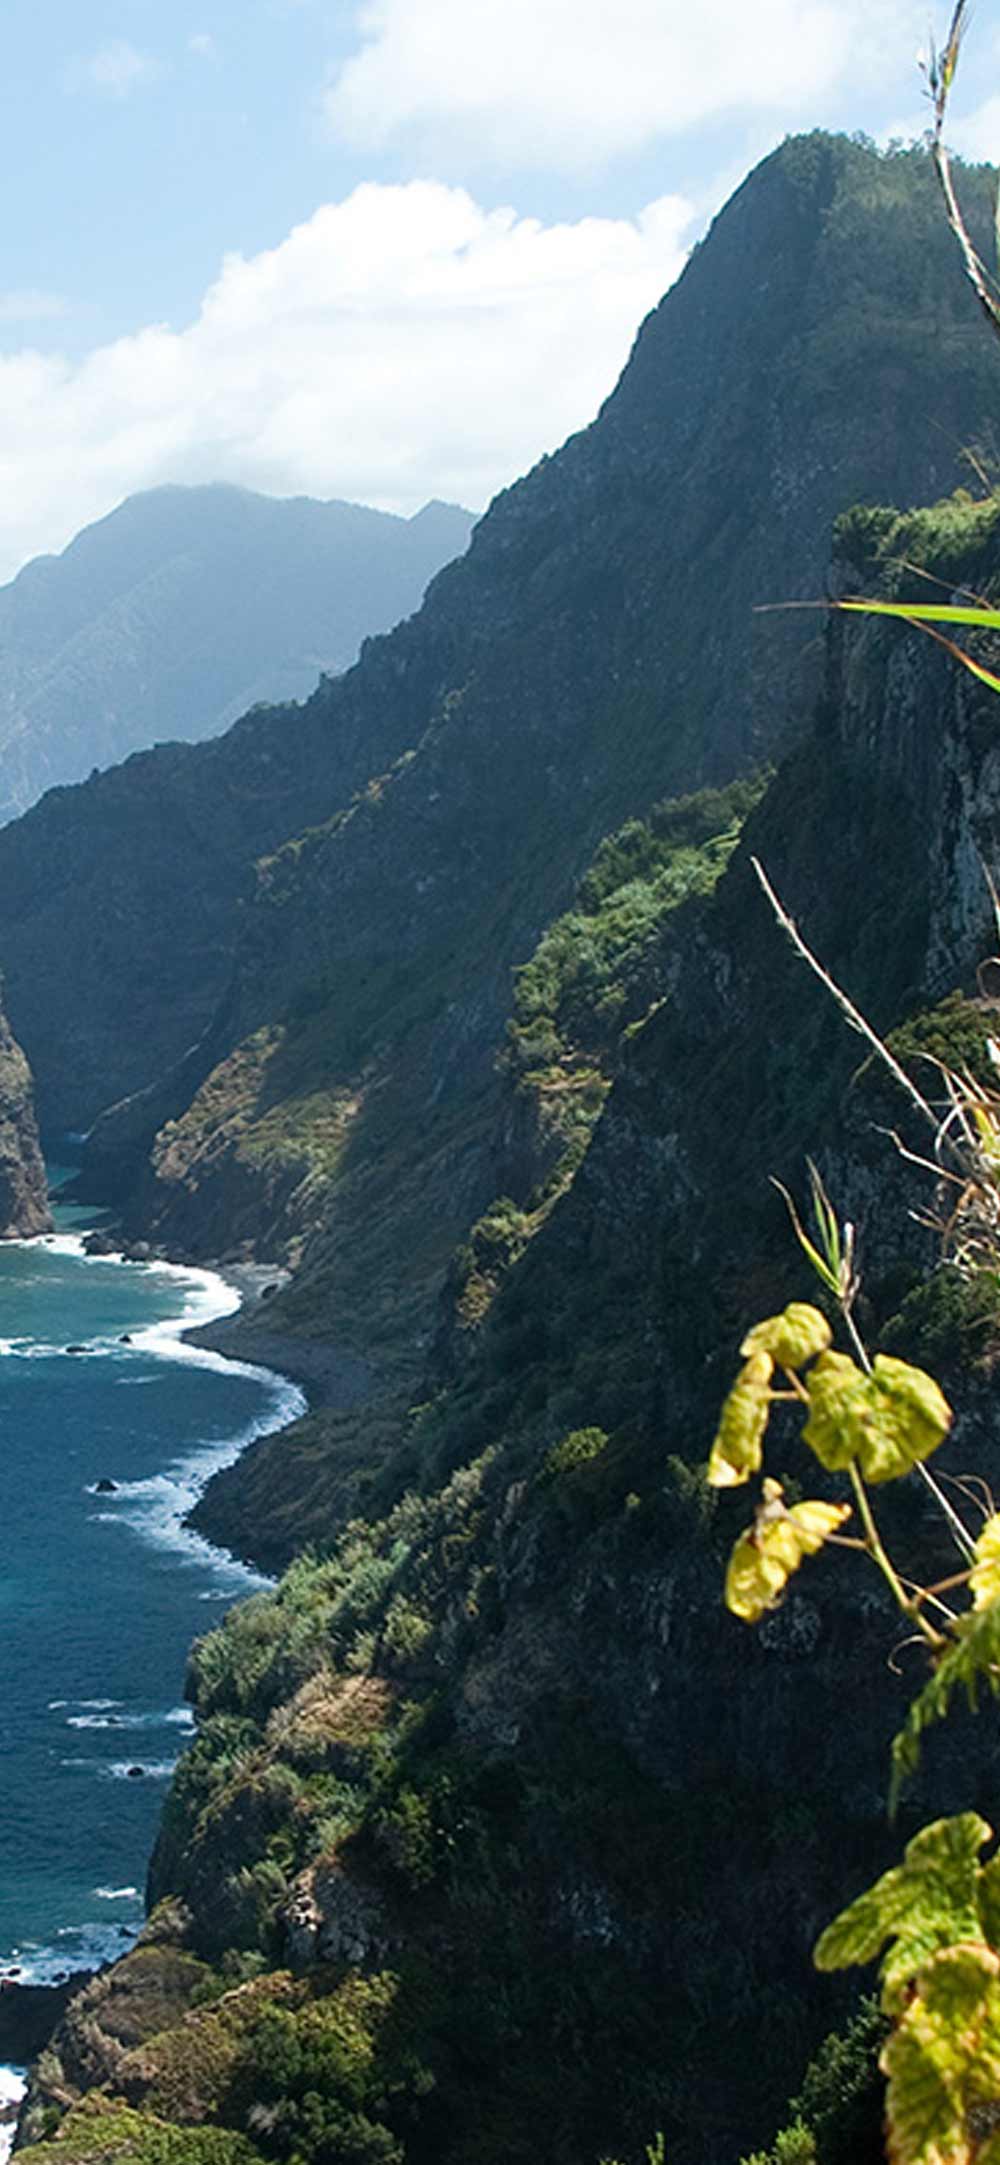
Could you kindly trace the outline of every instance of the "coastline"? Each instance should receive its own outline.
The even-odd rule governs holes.
[[[261,1266],[229,1266],[211,1263],[208,1267],[242,1296],[238,1312],[183,1329],[184,1342],[227,1358],[267,1368],[304,1391],[310,1412],[327,1407],[350,1412],[370,1398],[374,1378],[368,1364],[325,1340],[310,1340],[270,1327],[263,1293],[246,1284],[251,1275],[273,1284],[275,1273]]]
[[[254,1293],[243,1271],[221,1271],[147,1251],[135,1256],[108,1240],[99,1252],[86,1249],[87,1226],[58,1227],[54,1232],[24,1236],[9,1245],[31,1249],[71,1251],[83,1261],[134,1265],[145,1271],[176,1274],[176,1304],[171,1314],[136,1330],[131,1343],[162,1361],[186,1360],[210,1368],[223,1366],[255,1375],[265,1388],[265,1404],[250,1426],[166,1459],[159,1476],[139,1481],[138,1488],[160,1488],[152,1509],[146,1499],[132,1523],[152,1548],[170,1549],[180,1567],[199,1551],[230,1604],[271,1582],[258,1566],[218,1539],[210,1539],[189,1524],[191,1513],[214,1474],[229,1466],[257,1439],[277,1433],[307,1410],[303,1386],[273,1365],[248,1361],[246,1346],[232,1351],[186,1344],[188,1329],[211,1330],[233,1317]],[[0,2078],[18,2069],[37,2053],[59,2018],[68,1993],[67,1969],[72,1967],[72,1989],[76,1990],[124,1951],[140,1928],[101,1920],[78,1931],[83,1940],[89,1931],[95,1943],[90,1960],[71,1962],[59,1944],[44,1937],[26,1958],[19,1946],[11,1953],[6,1973],[0,1979]],[[128,1483],[117,1485],[116,1507],[128,1511]],[[99,1343],[81,1350],[100,1352]]]
[[[191,1519],[219,1473],[232,1468],[257,1443],[270,1442],[307,1413],[327,1406],[347,1410],[370,1398],[373,1378],[368,1365],[323,1341],[304,1340],[270,1326],[267,1311],[269,1292],[287,1283],[287,1273],[257,1264],[197,1263],[152,1250],[136,1255],[110,1244],[102,1257],[175,1270],[203,1283],[214,1278],[232,1301],[208,1319],[186,1323],[182,1314],[156,1327],[163,1337],[165,1356],[171,1339],[176,1353],[186,1349],[232,1365],[265,1371],[277,1392],[298,1391],[301,1401],[297,1407],[277,1406],[274,1423],[239,1442],[223,1466],[216,1460],[199,1479],[196,1465],[190,1465],[198,1490],[177,1523],[180,1548],[194,1541],[211,1550],[219,1562],[261,1579],[260,1565],[238,1545],[231,1545],[216,1533],[207,1537]],[[6,2165],[27,2083],[27,2069],[57,2027],[69,1999],[108,1963],[103,1962],[52,1984],[10,1978],[0,1981],[0,2165]],[[32,1236],[44,1243],[69,1236],[82,1245],[89,1229],[77,1226],[72,1234]],[[124,1936],[116,1953],[128,1951]]]
[[[271,1580],[273,1575],[226,1540],[207,1536],[193,1524],[193,1514],[216,1475],[230,1471],[245,1451],[291,1426],[310,1409],[306,1380],[254,1350],[255,1335],[252,1330],[238,1340],[229,1335],[246,1310],[260,1301],[262,1285],[275,1282],[275,1270],[256,1265],[222,1265],[171,1256],[144,1243],[120,1245],[105,1228],[58,1227],[54,1231],[16,1243],[25,1246],[69,1246],[84,1259],[171,1273],[209,1297],[214,1311],[199,1318],[182,1305],[180,1312],[138,1332],[135,1343],[162,1359],[191,1359],[209,1367],[219,1364],[254,1375],[273,1396],[274,1404],[259,1423],[219,1445],[202,1445],[163,1469],[163,1480],[172,1481],[177,1492],[156,1533],[180,1554],[190,1554],[193,1546],[203,1549],[218,1569],[232,1571],[235,1580],[247,1581],[233,1598]],[[286,1340],[275,1337],[274,1351],[283,1350]],[[88,1241],[97,1238],[102,1245],[89,1248]]]
[[[186,1522],[191,1531],[273,1579],[282,1576],[297,1546],[282,1503],[283,1469],[288,1468],[294,1495],[297,1473],[323,1456],[323,1442],[315,1417],[325,1411],[334,1420],[370,1405],[376,1397],[376,1378],[371,1366],[328,1341],[307,1339],[276,1329],[268,1310],[244,1283],[248,1268],[267,1282],[268,1274],[255,1266],[242,1266],[229,1279],[251,1296],[235,1315],[197,1326],[184,1333],[188,1342],[224,1359],[250,1363],[290,1379],[305,1394],[302,1412],[253,1439],[229,1465],[211,1474],[193,1504]],[[328,1508],[344,1518],[351,1517],[351,1498],[345,1493],[338,1495],[335,1490],[325,1498]]]

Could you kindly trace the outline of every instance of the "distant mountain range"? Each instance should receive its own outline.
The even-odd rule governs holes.
[[[337,674],[353,664],[364,637],[390,628],[418,607],[429,578],[468,544],[473,517],[458,507],[432,502],[410,520],[341,501],[275,500],[232,486],[163,487],[130,497],[109,516],[82,531],[60,556],[36,558],[0,591],[0,822],[16,817],[52,785],[71,783],[159,741],[198,741],[218,734],[256,702],[306,698],[323,672]]]

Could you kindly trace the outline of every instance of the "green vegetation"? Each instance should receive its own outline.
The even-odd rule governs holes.
[[[180,2127],[162,2122],[143,2112],[132,2111],[117,2101],[107,2101],[95,2091],[59,2121],[57,2139],[30,2143],[21,2153],[36,2165],[88,2165],[99,2160],[111,2165],[117,2160],[135,2165],[261,2165],[261,2153],[244,2137],[219,2127]]]
[[[558,919],[544,934],[532,958],[515,973],[514,1015],[508,1031],[513,1070],[538,1087],[564,1085],[574,1076],[612,1071],[623,1031],[640,1022],[663,991],[663,936],[673,913],[684,901],[711,893],[738,841],[743,822],[765,791],[766,775],[655,806],[646,820],[633,819],[603,843],[579,888],[576,907]]]
[[[504,1066],[514,1100],[513,1118],[536,1176],[524,1207],[504,1195],[475,1224],[451,1261],[448,1292],[459,1331],[478,1330],[510,1268],[525,1251],[578,1170],[630,1040],[669,993],[674,938],[683,938],[684,918],[675,926],[675,913],[712,893],[738,842],[744,821],[765,792],[766,774],[654,806],[646,820],[632,819],[604,842],[579,886],[576,906],[547,929],[530,960],[515,971],[513,1008]]]

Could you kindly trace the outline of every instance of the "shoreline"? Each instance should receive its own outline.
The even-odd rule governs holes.
[[[260,1380],[262,1403],[258,1417],[223,1440],[179,1447],[172,1457],[168,1440],[159,1477],[165,1498],[147,1526],[138,1515],[131,1520],[138,1539],[151,1550],[168,1548],[175,1571],[198,1552],[229,1606],[273,1581],[255,1562],[218,1538],[209,1538],[190,1523],[192,1513],[215,1474],[230,1467],[258,1439],[278,1433],[303,1414],[308,1401],[298,1380],[274,1366],[249,1361],[246,1348],[221,1350],[187,1343],[189,1329],[211,1331],[241,1312],[254,1290],[247,1273],[176,1260],[159,1253],[132,1254],[110,1241],[99,1250],[87,1250],[88,1227],[59,1228],[23,1237],[9,1244],[31,1250],[72,1252],[82,1262],[133,1264],[142,1272],[176,1275],[176,1291],[167,1295],[172,1313],[134,1330],[132,1345],[159,1361],[191,1360],[199,1366],[238,1369]],[[2,1959],[6,1974],[0,1976],[0,2067],[17,2067],[41,2048],[36,2042],[28,2052],[22,2046],[22,2030],[58,2020],[69,1970],[75,1990],[106,1967],[133,1942],[144,1920],[127,1925],[96,1918],[79,1932],[105,1944],[77,1948],[75,1964],[55,1938],[42,1937],[29,1950],[18,1944]],[[129,1483],[116,1483],[110,1506],[117,1500],[129,1517]],[[97,1354],[103,1349],[97,1344],[84,1350]]]
[[[7,2165],[16,2137],[21,2108],[27,2091],[26,2060],[29,2054],[22,2058],[0,2061],[0,2165]]]
[[[244,1280],[251,1270],[273,1283],[274,1274],[259,1266],[228,1266],[212,1263],[206,1266],[243,1297],[239,1310],[211,1321],[192,1324],[182,1331],[184,1342],[223,1357],[267,1368],[302,1389],[311,1412],[327,1408],[349,1411],[365,1402],[371,1394],[373,1375],[368,1363],[325,1340],[308,1340],[268,1326],[266,1304],[259,1291],[248,1296]]]
[[[238,1441],[224,1466],[209,1463],[199,1481],[196,1452],[184,1464],[198,1489],[175,1523],[179,1551],[196,1541],[219,1565],[260,1580],[266,1576],[239,1548],[205,1536],[191,1522],[191,1515],[219,1472],[232,1469],[244,1451],[279,1434],[316,1406],[366,1395],[363,1364],[340,1359],[333,1349],[320,1345],[314,1349],[281,1332],[261,1328],[254,1320],[265,1305],[264,1289],[287,1284],[287,1272],[261,1265],[196,1263],[152,1249],[135,1256],[109,1236],[107,1250],[87,1250],[84,1244],[94,1227],[58,1228],[47,1233],[20,1237],[16,1245],[47,1247],[70,1239],[82,1258],[174,1270],[191,1285],[216,1280],[221,1301],[217,1315],[185,1322],[182,1295],[179,1313],[150,1328],[164,1334],[163,1358],[204,1353],[233,1366],[261,1370],[276,1398],[273,1423]],[[110,1953],[107,1960],[49,1983],[27,1976],[0,1979],[0,2165],[4,2165],[15,2133],[24,2070],[48,2041],[72,1996],[117,1958]],[[295,1391],[302,1402],[292,1410],[280,1403],[281,1394]]]
[[[276,1281],[275,1269],[253,1264],[227,1266],[171,1256],[147,1243],[119,1243],[105,1228],[56,1228],[52,1232],[25,1238],[19,1246],[70,1246],[80,1259],[172,1273],[205,1291],[214,1303],[213,1282],[228,1298],[204,1319],[180,1312],[136,1333],[135,1343],[162,1360],[191,1358],[211,1367],[216,1361],[254,1376],[276,1401],[262,1423],[220,1445],[201,1445],[162,1468],[163,1479],[174,1478],[179,1490],[187,1487],[187,1497],[178,1496],[171,1544],[181,1554],[196,1545],[204,1549],[216,1566],[261,1583],[273,1582],[273,1574],[223,1540],[208,1537],[193,1524],[193,1514],[217,1474],[229,1472],[246,1450],[290,1427],[310,1409],[307,1383],[274,1358],[267,1360],[252,1349],[249,1333],[237,1342],[229,1334],[244,1314],[261,1300],[260,1286]],[[283,1337],[273,1340],[276,1353],[285,1345]],[[101,1246],[86,1246],[95,1235]],[[247,1584],[244,1595],[256,1590]]]

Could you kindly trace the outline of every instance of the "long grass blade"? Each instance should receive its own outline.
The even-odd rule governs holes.
[[[949,604],[895,603],[851,597],[832,604],[839,609],[853,613],[870,614],[923,623],[948,623],[976,629],[989,630],[1000,630],[1000,608]]]

